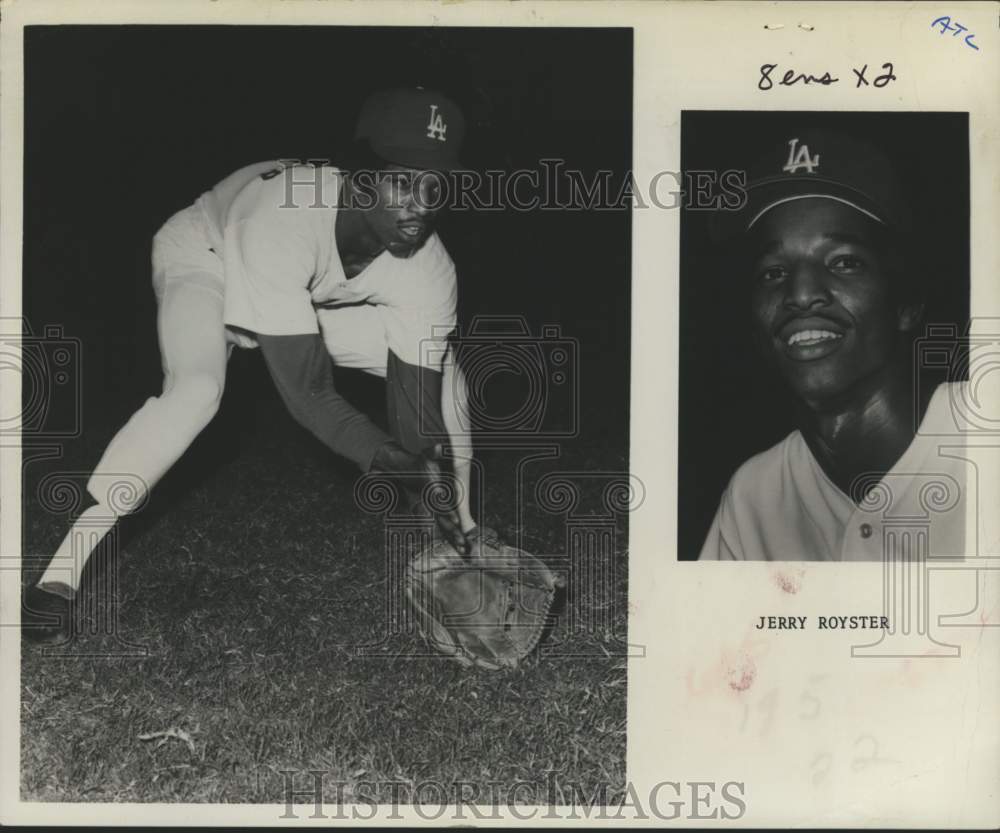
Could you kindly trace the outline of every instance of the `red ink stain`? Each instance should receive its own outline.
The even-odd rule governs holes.
[[[728,673],[728,682],[730,687],[735,691],[745,691],[751,687],[755,680],[756,674],[756,668],[752,659],[747,655],[743,655],[738,665],[730,669]]]
[[[797,571],[780,571],[773,574],[773,578],[777,586],[784,592],[791,594],[795,594],[801,589],[804,572],[802,569]]]
[[[689,695],[699,695],[703,693],[703,690],[696,686],[695,679],[695,672],[694,668],[689,668],[685,676],[686,687]]]

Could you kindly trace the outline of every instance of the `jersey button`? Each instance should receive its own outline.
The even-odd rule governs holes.
[[[860,527],[860,533],[862,538],[867,539],[871,537],[873,530],[871,525],[867,523],[863,523]]]

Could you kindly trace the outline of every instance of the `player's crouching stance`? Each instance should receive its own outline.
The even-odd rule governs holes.
[[[232,347],[258,347],[289,412],[331,450],[355,463],[361,470],[405,475],[413,497],[424,488],[446,488],[430,437],[448,434],[456,450],[470,447],[458,421],[465,382],[445,346],[430,350],[456,326],[456,275],[454,265],[434,229],[443,174],[457,167],[465,122],[457,106],[442,94],[421,89],[401,89],[374,94],[363,107],[357,130],[359,161],[368,171],[263,162],[238,170],[167,221],[153,240],[153,283],[158,305],[157,326],[164,373],[163,392],[145,403],[111,441],[87,486],[94,503],[80,515],[39,581],[24,594],[21,632],[35,641],[64,641],[71,623],[70,609],[88,559],[120,514],[131,510],[174,464],[218,411]],[[331,357],[336,364],[362,370],[385,378],[390,436],[340,396],[333,384]],[[469,510],[469,459],[455,458],[458,506],[434,513],[440,531],[459,553],[468,554],[475,525]],[[114,505],[101,490],[109,475],[133,475],[144,487],[130,506]]]

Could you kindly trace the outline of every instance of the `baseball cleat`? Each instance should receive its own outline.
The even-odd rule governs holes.
[[[48,584],[43,588],[37,585],[31,586],[22,594],[21,625],[21,634],[27,641],[48,644],[65,642],[69,640],[75,594],[71,588],[62,584]]]

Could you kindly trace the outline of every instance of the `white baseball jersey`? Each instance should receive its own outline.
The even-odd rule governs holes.
[[[456,323],[457,284],[455,267],[439,237],[434,233],[410,258],[400,259],[385,251],[352,280],[346,277],[336,245],[335,225],[341,174],[337,168],[297,165],[285,167],[279,162],[265,162],[239,169],[197,200],[206,217],[211,241],[224,260],[225,284],[224,322],[229,327],[271,336],[320,333],[319,312],[363,305],[374,307],[386,347],[407,363],[439,370],[444,351],[439,347]]]
[[[887,541],[899,542],[901,533],[908,533],[913,541],[923,533],[931,556],[973,555],[973,545],[965,541],[967,508],[982,507],[975,455],[964,441],[970,426],[962,424],[961,409],[969,390],[965,382],[939,385],[913,441],[893,467],[858,506],[833,483],[819,465],[800,432],[796,430],[777,445],[742,464],[727,486],[699,558],[703,560],[881,561]]]

